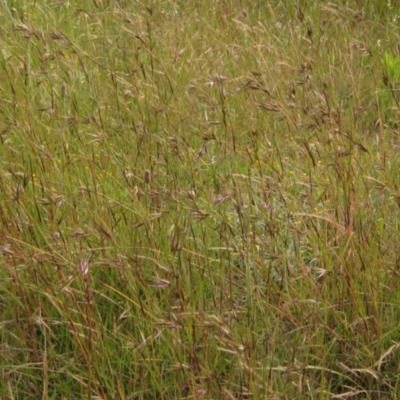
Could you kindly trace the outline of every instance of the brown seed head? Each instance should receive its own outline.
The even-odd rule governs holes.
[[[151,180],[151,174],[149,170],[147,168],[144,172],[144,182],[147,184],[149,184]]]

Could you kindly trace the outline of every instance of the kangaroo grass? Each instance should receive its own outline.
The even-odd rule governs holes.
[[[229,1],[179,2],[166,0],[150,3],[101,0],[57,3],[19,2],[2,4],[0,32],[0,221],[0,392],[3,399],[311,399],[386,399],[399,397],[399,206],[398,74],[399,10],[398,2],[334,2],[330,3],[273,1],[267,4]]]

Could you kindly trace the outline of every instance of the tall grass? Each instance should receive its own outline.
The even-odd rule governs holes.
[[[1,396],[5,399],[330,399],[394,399],[400,397],[399,366],[400,271],[399,238],[399,139],[398,80],[385,78],[385,53],[398,58],[400,8],[398,2],[286,2],[220,1],[184,2],[168,0],[149,2],[98,0],[91,1],[33,2],[3,0],[0,6],[0,140],[0,334]],[[390,87],[391,101],[381,102]]]

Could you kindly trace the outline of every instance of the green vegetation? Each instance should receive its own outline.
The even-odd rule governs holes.
[[[6,400],[41,399],[229,399],[400,399],[400,321],[399,176],[400,5],[398,1],[239,1],[233,0],[177,1],[78,0],[63,1],[3,0],[0,7],[0,396]]]
[[[400,101],[400,91],[397,87],[399,86],[400,82],[400,56],[394,56],[390,53],[384,53],[384,71],[383,80],[386,87],[380,94],[380,106],[383,111],[386,120],[394,116],[395,120],[400,108],[399,99]]]

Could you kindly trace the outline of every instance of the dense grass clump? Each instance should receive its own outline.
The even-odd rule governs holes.
[[[214,0],[186,2],[167,0],[145,2],[120,0],[4,1],[0,5],[0,396],[5,399],[289,399],[395,399],[400,397],[400,254],[399,250],[400,126],[400,6],[398,1],[269,2]]]

